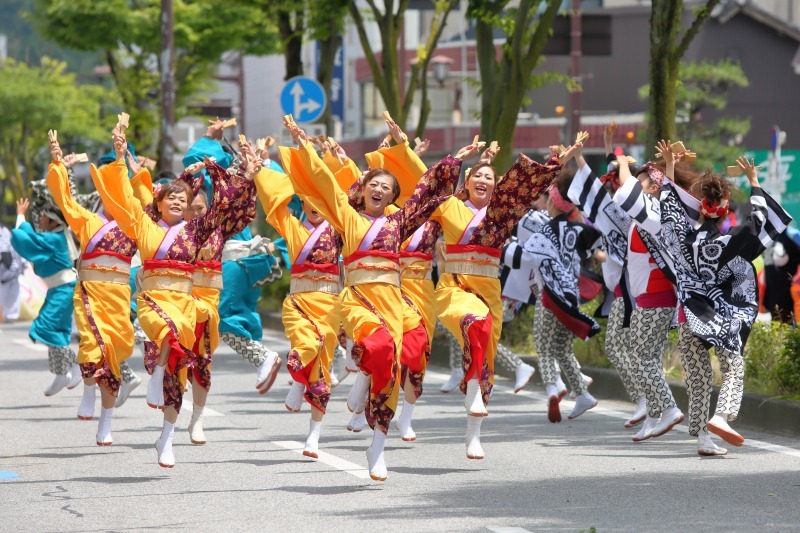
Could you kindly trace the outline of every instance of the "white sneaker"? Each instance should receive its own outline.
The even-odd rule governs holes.
[[[481,417],[467,416],[467,427],[465,439],[467,458],[481,460],[485,457],[480,441],[480,429],[483,418]]]
[[[347,373],[356,373],[360,371],[352,358],[352,354],[353,342],[349,339],[347,339],[347,347],[345,350],[345,369]]]
[[[293,382],[285,401],[285,408],[291,412],[300,412],[306,387],[301,383],[292,381]]]
[[[637,407],[630,419],[625,422],[624,427],[631,428],[643,422],[647,415],[647,402],[645,397],[641,397],[638,401]]]
[[[67,389],[71,390],[75,388],[82,382],[83,378],[81,369],[79,364],[75,363],[71,368],[70,373],[70,380],[67,385]]]
[[[165,420],[160,438],[155,443],[155,447],[157,451],[158,463],[162,468],[173,468],[175,464],[175,458],[172,447],[174,432],[174,424],[170,423]]]
[[[684,414],[676,407],[671,407],[662,412],[661,420],[653,429],[651,437],[654,438],[662,436],[674,428],[678,424],[684,420]]]
[[[742,445],[745,441],[744,437],[730,427],[727,420],[727,416],[723,417],[720,413],[716,413],[707,424],[708,430],[717,435],[730,445],[738,447]]]
[[[651,417],[647,415],[643,425],[640,429],[632,438],[632,442],[640,442],[648,439],[652,437],[653,433],[653,429],[657,426],[661,419],[660,417]]]
[[[583,384],[584,389],[588,389],[592,384],[593,383],[593,379],[592,378],[581,373],[581,380]],[[576,392],[574,390],[570,392],[570,399],[575,400],[577,396]]]
[[[77,413],[77,418],[81,420],[92,420],[94,416],[96,400],[97,384],[88,385],[84,384],[83,395]]]
[[[138,375],[134,375],[134,379],[130,382],[122,381],[116,402],[115,403],[115,407],[120,407],[126,402],[132,391],[140,385],[142,381]]]
[[[347,430],[354,433],[358,433],[362,431],[367,424],[366,416],[364,410],[360,413],[353,413],[347,425]]]
[[[53,382],[44,390],[44,396],[53,396],[59,392],[68,385],[71,379],[71,375],[69,372],[65,375],[55,375]]]
[[[151,376],[147,386],[146,403],[152,408],[162,409],[164,405],[164,398],[163,385],[165,370],[165,366],[160,366],[156,365]]]
[[[481,390],[479,382],[477,378],[468,380],[467,384],[467,388],[464,405],[468,415],[481,417],[488,416],[488,413],[483,402]]]
[[[711,439],[709,435],[702,434],[698,436],[697,449],[698,456],[722,456],[727,455],[728,449],[717,446]]]
[[[192,415],[188,428],[190,436],[191,443],[197,445],[204,445],[206,442],[206,437],[203,428],[203,418],[204,406],[199,406],[194,403]]]
[[[374,429],[375,434],[372,443],[368,448],[366,452],[369,466],[369,474],[371,478],[376,481],[384,481],[388,478],[388,474],[384,456],[385,438],[387,437],[378,429]]]
[[[262,395],[267,393],[273,384],[281,367],[282,361],[277,352],[267,350],[267,355],[263,363],[258,368],[257,381],[256,388]]]
[[[303,456],[309,457],[313,459],[318,459],[318,446],[322,421],[317,422],[313,420],[310,420],[309,432],[304,447]]]
[[[332,368],[329,373],[330,379],[330,386],[331,390],[335,389],[340,383],[339,379],[333,371]]]
[[[360,413],[364,410],[368,394],[371,381],[370,377],[359,371],[355,382],[350,389],[347,400],[347,407],[349,411],[356,413]]]
[[[567,418],[571,420],[580,416],[587,411],[595,407],[598,402],[588,391],[576,397],[575,401],[575,405]]]
[[[99,446],[110,446],[113,442],[111,431],[111,426],[114,407],[107,409],[101,407],[101,412],[98,425],[98,430],[96,436],[96,444]]]
[[[462,367],[458,367],[452,369],[448,380],[444,383],[440,389],[440,392],[444,393],[448,393],[452,391],[457,388],[460,384],[464,377],[464,372]]]
[[[532,366],[525,363],[521,363],[516,369],[515,374],[515,387],[514,392],[517,393],[525,387],[535,372],[535,368]]]

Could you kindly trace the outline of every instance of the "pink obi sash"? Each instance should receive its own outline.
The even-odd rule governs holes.
[[[118,223],[115,221],[109,221],[103,214],[99,213],[96,215],[102,220],[104,224],[92,237],[86,247],[85,253],[93,253],[97,245],[108,232],[118,227]]]

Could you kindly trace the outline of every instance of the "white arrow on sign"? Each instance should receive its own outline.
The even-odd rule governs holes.
[[[290,91],[290,93],[294,99],[294,110],[299,119],[305,110],[312,113],[321,107],[320,103],[312,99],[308,99],[306,102],[302,102],[302,97],[305,94],[299,81],[296,81]]]

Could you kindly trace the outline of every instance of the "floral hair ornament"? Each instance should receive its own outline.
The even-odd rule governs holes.
[[[568,214],[572,212],[575,206],[570,202],[564,199],[557,187],[552,186],[549,191],[549,198],[553,203],[556,208],[563,213]]]
[[[723,217],[727,215],[729,211],[729,200],[727,196],[722,201],[713,203],[708,202],[705,198],[701,203],[700,207],[700,211],[703,216],[707,218],[715,219]]]
[[[605,174],[599,178],[603,185],[610,183],[612,188],[614,191],[618,190],[620,186],[619,173],[617,168],[615,168],[610,170]]]
[[[648,176],[659,188],[663,187],[664,182],[666,177],[664,173],[655,166],[653,162],[649,162],[642,166],[643,171],[647,172]]]

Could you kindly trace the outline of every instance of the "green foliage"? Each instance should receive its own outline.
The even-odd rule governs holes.
[[[35,0],[35,11],[29,14],[42,35],[63,46],[77,50],[100,52],[111,69],[113,81],[125,109],[131,116],[130,138],[144,151],[154,146],[159,113],[160,0]],[[188,105],[200,98],[211,82],[215,66],[225,51],[238,50],[247,53],[268,53],[277,49],[278,43],[272,22],[254,1],[222,2],[214,0],[174,0],[174,35],[176,51],[176,114],[178,118],[186,114]]]
[[[795,328],[787,330],[785,334],[783,349],[781,352],[781,359],[776,368],[776,374],[783,386],[786,393],[792,395],[796,395],[800,394],[800,329]]]
[[[65,150],[83,151],[109,136],[107,131],[100,123],[100,103],[102,99],[103,87],[77,84],[74,75],[66,72],[67,63],[43,57],[40,66],[32,66],[8,58],[0,70],[0,136],[0,161],[4,192],[14,197],[22,197],[24,193],[26,180],[37,179],[44,170],[49,159],[47,147],[47,129],[58,130],[61,143]]]
[[[696,166],[701,169],[710,169],[730,164],[741,155],[741,140],[751,127],[749,118],[724,117],[710,123],[703,119],[703,112],[709,110],[721,111],[726,107],[730,90],[749,86],[749,81],[740,65],[736,62],[729,60],[714,61],[705,60],[698,62],[681,62],[678,75],[679,81],[675,88],[677,114],[675,127],[677,139],[684,141],[688,148],[697,153],[698,159]],[[645,100],[650,94],[649,84],[639,89],[639,96]]]
[[[776,372],[783,360],[782,351],[787,334],[791,328],[785,324],[773,321],[768,323],[758,322],[754,324],[744,351],[745,373],[745,388],[749,391],[764,394],[782,394],[786,392],[784,385]]]
[[[481,81],[481,135],[486,139],[498,141],[501,150],[495,162],[498,168],[505,168],[510,164],[513,151],[513,137],[519,111],[529,100],[528,91],[548,83],[566,82],[569,77],[563,74],[550,72],[533,74],[543,59],[542,50],[552,32],[551,28],[562,2],[558,0],[522,0],[512,3],[507,0],[469,0],[466,16],[475,20],[477,59]],[[505,35],[500,54],[496,54],[494,42],[496,29],[500,29]],[[570,81],[569,87],[574,90],[576,85]]]

